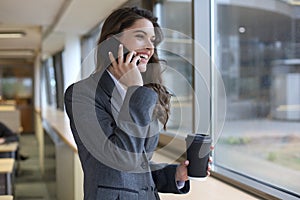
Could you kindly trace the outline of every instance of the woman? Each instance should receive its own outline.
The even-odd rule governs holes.
[[[107,18],[103,26],[99,41],[98,64],[97,72],[93,74],[88,78],[70,86],[65,93],[65,100],[66,110],[70,119],[70,124],[77,146],[84,174],[84,199],[100,200],[121,199],[132,200],[136,199],[151,200],[159,199],[158,192],[185,193],[189,192],[189,183],[187,175],[188,160],[179,165],[154,164],[150,161],[153,153],[157,146],[159,135],[159,120],[165,127],[168,117],[170,96],[161,84],[159,61],[155,47],[162,39],[162,33],[156,19],[149,11],[134,7],[135,8],[122,8],[115,11]],[[111,41],[116,39],[121,43],[113,53]],[[103,49],[112,49],[109,53],[102,50]],[[123,55],[128,48],[128,55]],[[107,55],[109,62],[104,61]]]
[[[18,142],[19,140],[19,139],[18,135],[8,128],[4,123],[0,122],[0,144],[8,143],[13,142]]]

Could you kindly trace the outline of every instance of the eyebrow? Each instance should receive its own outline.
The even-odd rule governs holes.
[[[137,30],[133,32],[135,33],[139,33],[140,32],[146,35],[148,35],[148,33],[142,30]],[[154,36],[150,36],[153,37],[155,38],[155,35],[152,35]]]

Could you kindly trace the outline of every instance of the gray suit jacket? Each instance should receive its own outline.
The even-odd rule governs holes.
[[[152,112],[157,100],[157,94],[151,89],[144,87],[132,87],[128,88],[124,101],[121,100],[113,81],[107,72],[96,72],[88,78],[71,85],[65,92],[65,104],[67,113],[70,119],[70,124],[73,135],[76,142],[84,174],[84,200],[113,200],[117,199],[126,200],[154,200],[159,199],[158,192],[185,193],[189,192],[189,182],[185,182],[185,187],[179,190],[176,185],[175,179],[176,165],[171,165],[155,164],[150,161],[153,153],[157,146],[159,137],[159,132],[157,119],[152,118]]]

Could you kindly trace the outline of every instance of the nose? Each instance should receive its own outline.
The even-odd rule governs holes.
[[[152,41],[149,39],[146,41],[145,47],[150,50],[154,49],[154,45]]]

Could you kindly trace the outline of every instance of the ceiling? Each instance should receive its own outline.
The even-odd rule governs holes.
[[[0,31],[20,31],[25,33],[25,37],[16,39],[0,39],[0,66],[23,66],[27,64],[31,66],[37,53],[42,53],[42,59],[63,49],[66,34],[82,35],[87,33],[101,21],[114,9],[129,1],[127,0],[25,0],[0,0]],[[243,14],[245,21],[251,19],[250,15]],[[274,19],[275,15],[270,16],[268,19]],[[250,12],[250,10],[245,9],[244,13]],[[265,18],[267,16],[262,13],[261,17]],[[274,24],[269,24],[277,27],[278,23]],[[243,2],[245,1],[240,1],[236,0],[236,2]],[[282,29],[283,33],[286,29]],[[298,11],[294,13],[299,13]]]
[[[25,33],[25,37],[14,39],[6,39],[0,38],[0,64],[13,65],[13,63],[23,62],[33,62],[38,52],[41,52],[43,56],[51,54],[63,49],[64,45],[64,39],[66,34],[82,35],[88,32],[107,16],[112,10],[122,5],[127,0],[28,0],[24,1],[16,0],[0,0],[0,32],[16,31]]]

